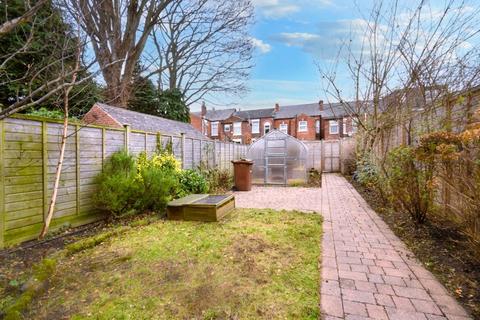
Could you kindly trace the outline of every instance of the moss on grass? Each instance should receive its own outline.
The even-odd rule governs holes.
[[[69,249],[69,255],[60,260],[49,290],[41,297],[34,297],[27,315],[40,319],[64,318],[83,319],[93,318],[98,319],[180,319],[184,318],[207,319],[237,318],[242,319],[285,319],[317,319],[319,315],[319,269],[321,230],[321,217],[316,214],[289,211],[253,210],[236,210],[227,220],[220,223],[209,223],[162,221],[125,229],[112,233],[108,232]]]

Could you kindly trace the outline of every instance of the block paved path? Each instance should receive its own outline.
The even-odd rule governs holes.
[[[252,208],[264,208],[313,211],[319,212],[324,216],[322,250],[322,267],[321,308],[324,319],[396,319],[400,320],[419,319],[447,319],[454,320],[472,319],[458,303],[445,289],[421,264],[357,192],[342,176],[335,174],[323,174],[323,188],[254,187],[251,192],[235,192],[237,207]]]

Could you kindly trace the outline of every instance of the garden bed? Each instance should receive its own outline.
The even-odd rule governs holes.
[[[91,248],[87,246],[82,250],[71,250],[59,256],[56,269],[48,281],[48,286],[41,295],[34,298],[25,312],[25,318],[48,319],[77,318],[106,318],[214,319],[279,318],[318,319],[319,308],[321,216],[293,211],[251,210],[237,210],[224,222],[212,224],[160,220],[147,225],[125,229]]]
[[[409,215],[393,209],[381,201],[381,197],[373,190],[368,189],[352,179],[352,184],[373,209],[379,214],[392,230],[409,248],[422,263],[428,269],[437,277],[453,296],[469,310],[475,319],[480,319],[480,268],[479,253],[474,251],[468,242],[467,237],[463,235],[449,222],[433,217],[422,225],[414,224]]]

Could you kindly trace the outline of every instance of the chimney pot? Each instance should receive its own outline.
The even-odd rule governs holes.
[[[278,112],[280,108],[279,104],[277,102],[275,105],[275,112]]]
[[[205,116],[207,112],[207,108],[204,101],[203,103],[202,101],[201,111],[201,115],[204,116]]]
[[[320,111],[323,111],[324,109],[324,104],[323,100],[319,100],[319,107]]]

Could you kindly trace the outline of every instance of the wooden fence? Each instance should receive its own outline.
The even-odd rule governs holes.
[[[306,141],[302,141],[307,147],[308,151],[307,160],[307,169],[314,168],[320,171],[327,172],[340,172],[344,173],[347,171],[346,164],[349,161],[353,161],[355,148],[355,139],[351,137],[335,140]]]
[[[209,167],[218,167],[231,170],[231,161],[245,156],[247,146],[239,144],[189,138],[184,135],[164,135],[157,133],[132,130],[128,127],[124,129],[107,128],[96,126],[83,126],[80,122],[69,126],[65,156],[54,216],[50,230],[87,224],[102,218],[92,207],[91,195],[95,191],[94,178],[102,169],[105,159],[118,150],[125,149],[134,154],[146,151],[148,155],[156,151],[159,143],[164,147],[171,143],[174,154],[181,162],[183,168],[196,168],[202,163]],[[0,121],[0,248],[36,238],[42,226],[48,207],[53,186],[56,167],[60,151],[62,123],[54,120],[23,116],[15,116]]]

